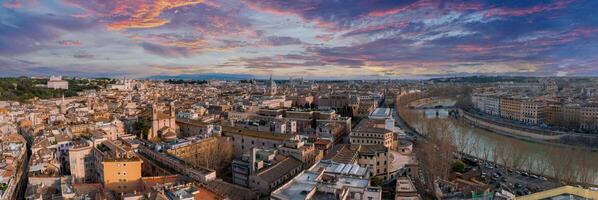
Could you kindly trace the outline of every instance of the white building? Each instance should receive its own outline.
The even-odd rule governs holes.
[[[480,111],[488,114],[497,116],[500,115],[500,96],[495,94],[473,94],[471,98],[473,103],[474,107],[475,108]]]
[[[341,164],[328,160],[324,160],[319,162],[309,169],[299,174],[293,179],[276,190],[272,192],[271,199],[276,200],[296,200],[319,199],[327,197],[333,197],[337,199],[364,200],[376,200],[381,199],[381,188],[370,186],[369,182],[368,169],[355,164]]]
[[[68,82],[63,80],[61,76],[51,76],[48,82],[47,83],[47,88],[58,89],[68,89]]]
[[[118,80],[116,84],[110,84],[106,87],[111,90],[129,91],[133,89],[133,84],[132,80],[124,79],[120,80]]]

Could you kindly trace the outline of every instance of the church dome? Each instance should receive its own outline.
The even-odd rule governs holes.
[[[166,142],[171,142],[176,140],[177,138],[177,136],[175,132],[173,131],[169,131],[167,132],[162,135],[162,139]]]

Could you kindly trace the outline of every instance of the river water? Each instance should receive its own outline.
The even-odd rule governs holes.
[[[521,169],[548,176],[564,178],[566,180],[575,180],[586,183],[598,184],[598,152],[586,150],[555,146],[548,144],[532,142],[510,137],[471,126],[461,119],[449,115],[449,111],[445,109],[436,109],[414,110],[406,109],[402,112],[411,112],[411,117],[404,118],[405,121],[419,132],[423,133],[426,126],[435,123],[448,123],[448,128],[453,135],[453,139],[455,144],[459,150],[475,156],[510,166],[514,168]]]

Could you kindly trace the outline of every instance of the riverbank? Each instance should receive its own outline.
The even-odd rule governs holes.
[[[598,141],[598,137],[586,136],[578,134],[572,134],[561,132],[539,132],[535,130],[527,130],[519,127],[515,127],[489,120],[475,114],[459,108],[459,116],[469,124],[488,131],[510,137],[531,142],[570,148],[582,149],[592,151],[598,151],[598,148],[593,146],[592,144]]]
[[[453,117],[449,117],[444,119],[452,123],[453,131],[455,131],[455,144],[468,146],[456,152],[462,156],[474,158],[498,166],[508,169],[546,177],[553,181],[562,180],[567,182],[572,185],[585,185],[594,187],[598,182],[596,163],[590,163],[598,158],[597,152],[584,149],[565,147],[561,145],[555,145],[544,142],[532,141],[528,139],[515,137],[496,133],[476,126],[472,126],[462,119]],[[396,106],[399,113],[419,113],[417,118],[412,118],[413,114],[408,118],[403,118],[402,114],[397,115],[396,123],[401,127],[415,139],[416,143],[426,140],[425,134],[421,133],[422,123],[430,123],[440,119],[434,118],[428,119],[421,109],[412,109]],[[462,143],[459,138],[467,138],[468,142]],[[572,178],[575,173],[577,178]]]

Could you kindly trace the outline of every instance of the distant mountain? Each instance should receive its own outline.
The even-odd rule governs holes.
[[[243,80],[255,78],[255,76],[248,74],[235,74],[215,73],[208,73],[204,74],[187,74],[168,76],[170,75],[161,75],[151,76],[147,79],[156,80],[181,79],[182,80],[208,80],[212,79],[221,80]]]

